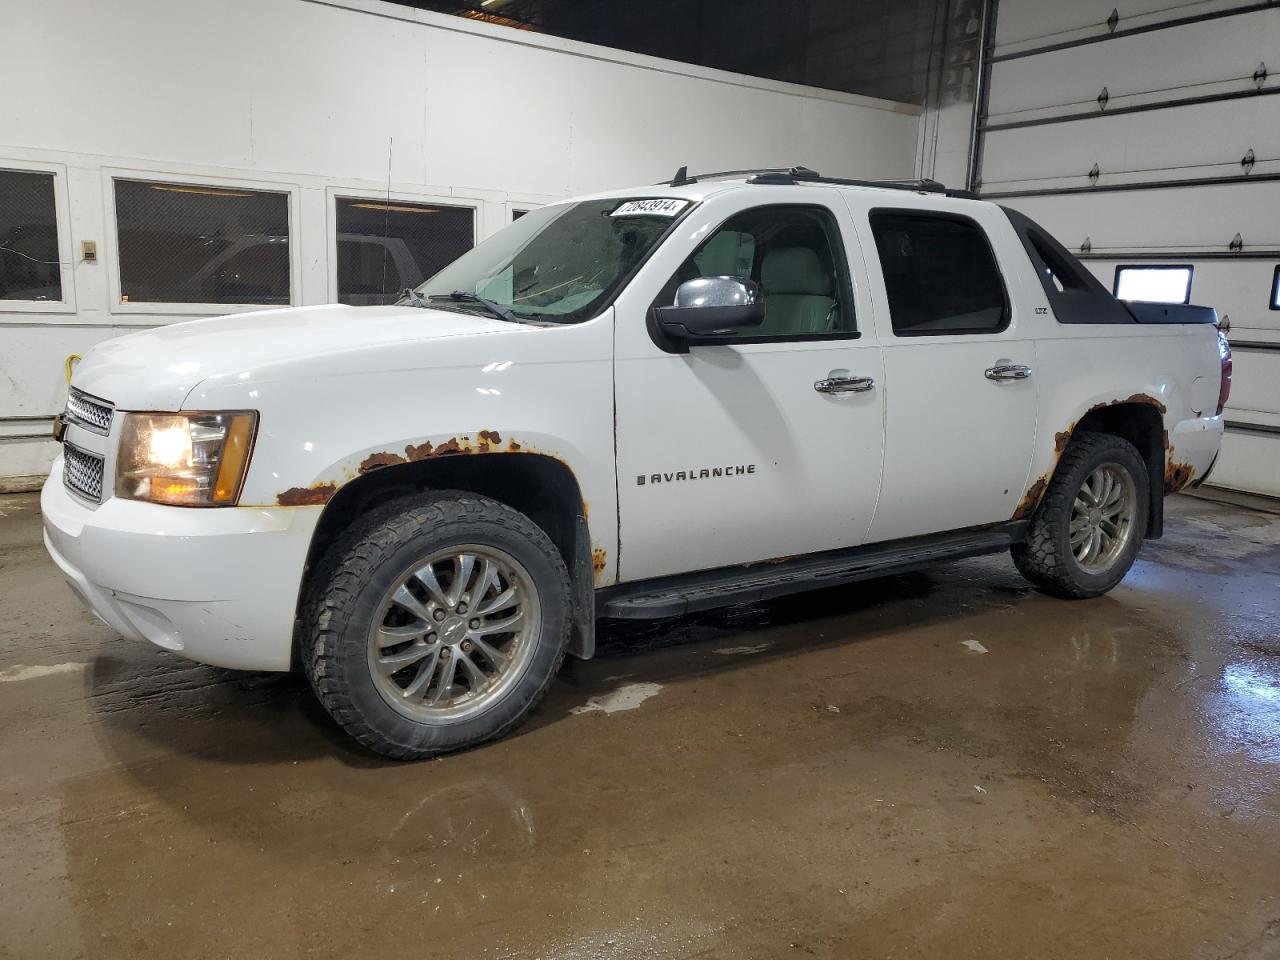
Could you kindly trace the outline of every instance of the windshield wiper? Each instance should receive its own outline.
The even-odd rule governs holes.
[[[397,305],[402,305],[407,301],[408,305],[423,308],[429,308],[429,305],[423,297],[419,294],[415,288],[407,287],[403,291]]]
[[[433,301],[442,300],[463,303],[475,303],[481,305],[494,316],[505,321],[517,323],[525,323],[529,321],[517,315],[509,309],[493,301],[474,293],[458,290],[448,294],[432,295],[426,299]]]

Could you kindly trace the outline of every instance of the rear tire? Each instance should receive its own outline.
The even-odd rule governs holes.
[[[552,684],[565,654],[570,629],[571,591],[566,565],[546,533],[523,514],[493,500],[464,492],[443,491],[400,498],[362,515],[330,549],[315,570],[304,611],[302,666],[321,704],[350,735],[375,752],[397,760],[418,759],[473,746],[508,733],[532,712]]]
[[[1133,444],[1116,435],[1087,432],[1074,438],[1061,458],[1046,493],[1032,517],[1024,541],[1011,547],[1012,558],[1022,576],[1049,594],[1066,598],[1092,598],[1106,593],[1125,577],[1141,547],[1149,515],[1149,483],[1146,464]]]

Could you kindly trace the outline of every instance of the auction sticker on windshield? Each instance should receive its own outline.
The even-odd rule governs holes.
[[[664,199],[659,198],[629,201],[622,204],[612,212],[611,216],[615,217],[628,216],[649,216],[674,217],[687,206],[689,201],[681,199]]]

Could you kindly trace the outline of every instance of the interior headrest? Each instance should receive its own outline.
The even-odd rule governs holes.
[[[832,277],[823,267],[816,253],[808,247],[790,247],[773,250],[766,254],[761,265],[761,281],[765,294],[780,294],[822,296],[830,296],[832,288]]]

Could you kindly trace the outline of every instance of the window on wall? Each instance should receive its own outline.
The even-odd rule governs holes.
[[[1113,294],[1116,298],[1122,300],[1184,304],[1189,303],[1193,269],[1191,265],[1123,266],[1116,266]]]
[[[1273,276],[1270,300],[1270,310],[1280,310],[1280,265],[1276,265]]]
[[[53,173],[0,170],[0,300],[41,301],[59,302],[63,300]]]
[[[339,301],[351,305],[381,304],[395,302],[405,288],[416,286],[442,269],[474,245],[474,211],[470,208],[392,201],[338,197],[337,202],[337,272]]]
[[[928,336],[996,333],[1008,325],[1009,311],[1002,280],[989,244],[979,224],[965,217],[898,211],[873,211],[870,221],[884,275],[893,332],[898,336]]]
[[[521,209],[513,209],[511,214],[511,218],[512,222],[519,219],[525,215],[529,211]]]
[[[120,179],[114,185],[122,302],[281,305],[290,303],[289,202],[288,193],[246,189]]]

